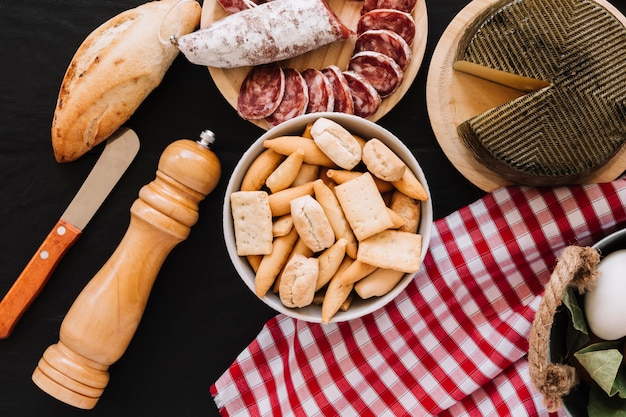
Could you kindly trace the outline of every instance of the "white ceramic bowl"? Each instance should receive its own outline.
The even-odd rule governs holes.
[[[314,113],[294,118],[269,130],[252,144],[235,167],[226,189],[223,211],[223,229],[226,246],[233,265],[246,285],[254,292],[254,280],[255,274],[245,258],[237,255],[230,201],[230,195],[239,189],[243,178],[249,166],[260,153],[265,149],[262,144],[264,140],[286,135],[301,135],[307,124],[321,117],[334,120],[354,134],[366,139],[375,137],[383,142],[403,160],[421,182],[428,193],[429,199],[421,204],[421,218],[418,232],[422,235],[421,261],[425,257],[429,244],[433,220],[433,210],[427,182],[421,167],[414,156],[401,140],[385,129],[370,121],[356,116],[339,113]],[[347,312],[339,311],[330,322],[339,322],[361,317],[382,307],[396,297],[407,286],[416,274],[406,274],[400,282],[385,296],[360,299],[356,295]],[[269,291],[262,301],[277,311],[296,318],[311,322],[321,322],[321,306],[315,305],[296,309],[285,307],[277,295]]]

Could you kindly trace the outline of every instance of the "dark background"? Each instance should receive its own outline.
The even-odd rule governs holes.
[[[8,339],[0,341],[0,417],[26,416],[218,416],[218,411],[208,390],[274,314],[239,279],[228,258],[222,236],[221,211],[227,179],[244,150],[264,131],[239,117],[215,87],[206,68],[194,66],[179,55],[162,82],[126,125],[136,131],[142,143],[138,156],[56,270],[50,280]],[[110,368],[111,380],[93,411],[77,410],[45,394],[31,382],[31,374],[45,349],[58,340],[59,325],[78,294],[114,251],[127,228],[130,208],[141,187],[153,180],[159,156],[168,144],[180,138],[196,138],[202,129],[212,129],[219,139],[213,149],[221,160],[223,173],[218,187],[201,203],[199,220],[188,239],[177,246],[167,258],[154,285],[143,319],[124,356]],[[102,150],[101,145],[75,162],[60,165],[54,160],[49,132],[60,84],[67,66],[79,45],[92,30],[118,13],[143,3],[136,0],[60,1],[44,0],[0,1],[0,297],[6,293],[82,184]],[[405,141],[423,167],[432,195],[436,219],[442,217],[482,196],[483,192],[462,177],[443,154],[430,128],[426,105],[426,75],[435,44],[450,21],[467,4],[467,0],[436,0],[427,2],[429,24],[427,49],[421,70],[404,99],[378,123]]]

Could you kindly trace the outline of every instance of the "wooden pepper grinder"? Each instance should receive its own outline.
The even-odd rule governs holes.
[[[109,380],[108,368],[122,356],[129,344],[142,317],[154,281],[166,257],[175,246],[189,236],[191,226],[198,221],[198,203],[215,188],[221,175],[219,159],[209,148],[214,139],[213,132],[205,131],[198,142],[183,139],[170,144],[161,155],[155,180],[141,188],[138,199],[131,206],[129,227],[116,250],[78,296],[62,323],[58,343],[50,346],[44,353],[31,377],[36,385],[55,398],[78,408],[90,409],[95,406]]]

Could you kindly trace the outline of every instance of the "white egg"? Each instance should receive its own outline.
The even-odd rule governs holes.
[[[595,286],[584,295],[584,308],[588,324],[592,333],[604,340],[616,340],[626,336],[626,250],[619,250],[611,253],[602,259],[598,265],[600,275]]]

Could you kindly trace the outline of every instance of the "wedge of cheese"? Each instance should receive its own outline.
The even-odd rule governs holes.
[[[605,8],[591,0],[507,0],[498,3],[471,28],[466,45],[459,45],[459,57],[453,68],[529,92],[519,98],[471,118],[457,127],[460,139],[480,162],[510,181],[533,185],[557,185],[575,181],[603,165],[625,144],[626,137],[626,28]]]

